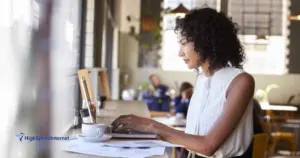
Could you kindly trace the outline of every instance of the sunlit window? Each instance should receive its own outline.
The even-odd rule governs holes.
[[[175,20],[175,16],[171,15],[172,16],[165,16],[164,19],[164,26],[167,26],[164,28],[163,39],[163,45],[162,49],[163,55],[162,63],[162,67],[164,70],[168,70],[173,71],[171,70],[178,71],[188,71],[188,69],[186,65],[182,59],[178,56],[179,48],[177,37],[177,36],[174,31],[173,28],[169,28],[167,27],[171,25],[165,24],[169,22],[173,23]]]
[[[287,36],[286,32],[287,28],[287,4],[288,0],[272,0],[274,1],[266,0],[257,1],[239,0],[229,0],[229,9],[228,13],[230,17],[232,17],[234,22],[238,24],[240,28],[239,33],[240,40],[242,41],[247,57],[244,67],[245,70],[251,73],[260,74],[273,74],[278,75],[287,73],[286,62],[286,58],[287,50],[286,48]]]

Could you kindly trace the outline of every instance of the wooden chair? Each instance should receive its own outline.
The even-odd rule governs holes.
[[[291,152],[295,152],[296,150],[296,138],[294,134],[290,132],[285,132],[279,131],[279,128],[277,123],[275,123],[275,131],[272,131],[271,134],[271,140],[272,138],[269,148],[269,155],[270,155],[274,154],[275,150],[276,147],[279,142],[282,141],[288,142],[290,145],[290,150]],[[266,112],[270,116],[271,120],[267,120],[268,129],[269,127],[271,130],[272,126],[271,121],[274,116],[273,112],[270,110]]]
[[[111,100],[111,90],[110,92],[108,77],[106,69],[102,71],[100,71],[99,76],[100,84],[103,90],[103,92],[106,98],[106,100]]]
[[[99,99],[97,98],[99,95],[98,90],[102,91],[102,92],[106,98],[106,100],[110,100],[111,98],[109,84],[107,72],[107,69],[105,68],[89,68],[87,69],[82,69],[78,71],[78,75],[84,76],[82,75],[84,75],[88,77],[88,81],[89,89],[92,89],[93,94],[94,92],[93,99]],[[96,86],[92,88],[94,88],[93,90],[91,87],[92,85]],[[93,81],[93,85],[92,83]],[[101,98],[100,99],[101,101]]]
[[[270,145],[269,149],[269,153],[272,154],[276,151],[275,150],[277,143],[281,141],[285,141],[289,143],[290,145],[290,151],[292,152],[296,152],[296,139],[294,134],[290,132],[272,132],[272,143]]]
[[[92,88],[91,85],[91,81],[89,73],[87,69],[81,69],[80,71],[79,69],[77,73],[80,85],[80,90],[82,95],[82,99],[85,100],[89,101],[91,103],[88,107],[91,111],[91,113],[93,117],[93,121],[95,124],[96,120],[96,105],[92,102],[94,101]],[[86,86],[86,91],[85,89]],[[88,94],[85,93],[87,92]],[[85,83],[85,87],[84,85]]]
[[[254,136],[253,149],[252,157],[255,158],[265,158],[267,154],[268,149],[269,135],[266,133],[260,133],[262,134],[257,134]]]
[[[93,101],[94,100],[93,95],[93,93],[91,85],[91,81],[89,73],[87,69],[81,69],[80,71],[79,69],[77,73],[80,85],[81,95],[82,93],[82,99],[87,100],[85,93],[83,84],[82,79],[84,78],[86,80],[87,88],[91,101]]]

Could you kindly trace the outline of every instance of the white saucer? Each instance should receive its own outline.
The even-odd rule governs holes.
[[[102,135],[104,136],[97,138],[99,137],[86,137],[82,135],[78,135],[78,139],[81,140],[92,142],[103,142],[108,140],[113,136],[106,134]]]

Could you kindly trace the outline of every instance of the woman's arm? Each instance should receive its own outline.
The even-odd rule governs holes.
[[[182,145],[186,148],[193,151],[209,156],[215,153],[232,133],[237,126],[243,115],[247,107],[253,96],[254,90],[254,80],[252,76],[248,74],[244,73],[237,76],[230,85],[227,91],[227,98],[224,110],[220,117],[217,121],[209,133],[205,136],[199,136],[187,134],[169,127],[159,123],[155,123],[153,126],[154,128],[154,132],[161,136],[165,140],[173,143]]]
[[[142,132],[156,133],[163,139],[172,143],[181,145],[190,150],[209,156],[213,155],[221,146],[232,133],[237,126],[243,115],[247,107],[253,96],[254,90],[254,80],[252,76],[246,73],[244,73],[239,75],[233,80],[228,89],[226,95],[226,102],[224,106],[224,110],[212,128],[210,132],[206,136],[202,136],[186,134],[184,132],[176,130],[163,124],[157,122],[151,119],[144,118],[132,115],[121,116],[112,123],[114,127],[115,131],[126,129],[131,129]]]

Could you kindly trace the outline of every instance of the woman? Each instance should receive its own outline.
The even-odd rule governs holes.
[[[190,151],[189,157],[214,157],[218,158],[229,157],[239,157],[248,158],[252,157],[253,117],[252,113],[253,107],[252,101],[254,90],[254,80],[252,76],[241,69],[245,54],[242,46],[237,36],[237,25],[232,22],[226,15],[210,8],[195,9],[181,19],[177,18],[175,31],[178,35],[178,40],[180,47],[179,55],[185,62],[189,69],[199,69],[203,70],[198,72],[194,91],[189,106],[185,133],[174,129],[150,119],[131,115],[121,116],[112,123],[115,130],[128,129],[143,132],[148,132],[157,134],[163,139],[172,143],[181,145]]]
[[[193,85],[188,82],[183,82],[180,87],[180,95],[174,98],[175,106],[175,113],[178,114],[183,115],[185,118],[187,115],[187,113],[190,100],[192,96],[193,90]]]

